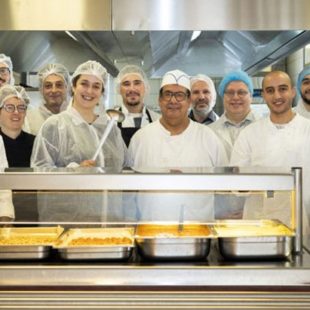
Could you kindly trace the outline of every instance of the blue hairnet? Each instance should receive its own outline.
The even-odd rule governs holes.
[[[240,81],[246,84],[251,95],[253,95],[253,86],[252,81],[248,74],[246,72],[239,70],[241,71],[234,71],[227,74],[222,80],[219,85],[218,90],[219,93],[222,98],[224,95],[225,90],[229,83],[233,82],[234,81]]]
[[[305,67],[300,73],[299,72],[297,83],[297,89],[299,93],[300,94],[301,94],[301,90],[302,80],[303,80],[305,76],[310,75],[310,66]]]

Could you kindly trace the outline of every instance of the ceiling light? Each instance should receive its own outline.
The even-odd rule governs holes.
[[[70,31],[66,31],[64,32],[74,40],[78,42],[78,40]]]

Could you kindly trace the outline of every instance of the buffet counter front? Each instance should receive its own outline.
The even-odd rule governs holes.
[[[230,168],[218,168],[204,171],[134,172],[109,173],[103,170],[37,171],[6,171],[0,174],[0,189],[11,190],[17,201],[27,212],[27,222],[23,217],[23,212],[19,209],[15,222],[5,223],[0,235],[0,309],[197,309],[306,309],[310,307],[310,255],[307,239],[302,240],[301,173],[300,169],[290,171],[258,170]],[[282,218],[275,218],[274,211],[268,218],[268,208],[281,205]],[[27,236],[31,236],[31,240],[45,240],[46,244],[16,244],[16,239],[28,243]],[[251,218],[248,214],[263,214],[255,207],[264,205],[263,217]],[[25,201],[31,204],[36,201],[36,213],[24,205]]]

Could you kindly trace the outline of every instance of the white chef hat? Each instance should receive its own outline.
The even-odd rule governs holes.
[[[180,70],[172,70],[174,71],[170,71],[165,74],[162,79],[161,88],[167,85],[175,84],[178,85],[182,86],[190,91],[191,90],[190,83],[190,79],[188,75],[187,74]]]
[[[196,82],[200,81],[204,81],[209,87],[210,92],[211,96],[211,100],[209,105],[211,109],[215,106],[217,96],[215,87],[214,83],[211,78],[203,74],[199,74],[197,75],[192,77],[190,81],[191,81],[191,88]]]

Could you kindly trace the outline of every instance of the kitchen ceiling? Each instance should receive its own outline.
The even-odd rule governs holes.
[[[13,61],[15,72],[22,73],[37,72],[41,66],[47,63],[54,62],[62,63],[68,67],[69,71],[73,72],[77,65],[86,60],[93,59],[101,62],[108,70],[112,76],[116,76],[119,70],[126,64],[136,64],[142,66],[151,78],[161,76],[167,71],[178,68],[192,75],[199,73],[204,73],[213,77],[220,77],[232,70],[242,69],[253,75],[267,66],[277,62],[310,42],[310,31],[295,30],[287,31],[202,31],[196,39],[192,40],[193,31],[73,31],[69,33],[76,39],[71,38],[65,31],[0,31],[0,40],[1,52],[11,56]]]

